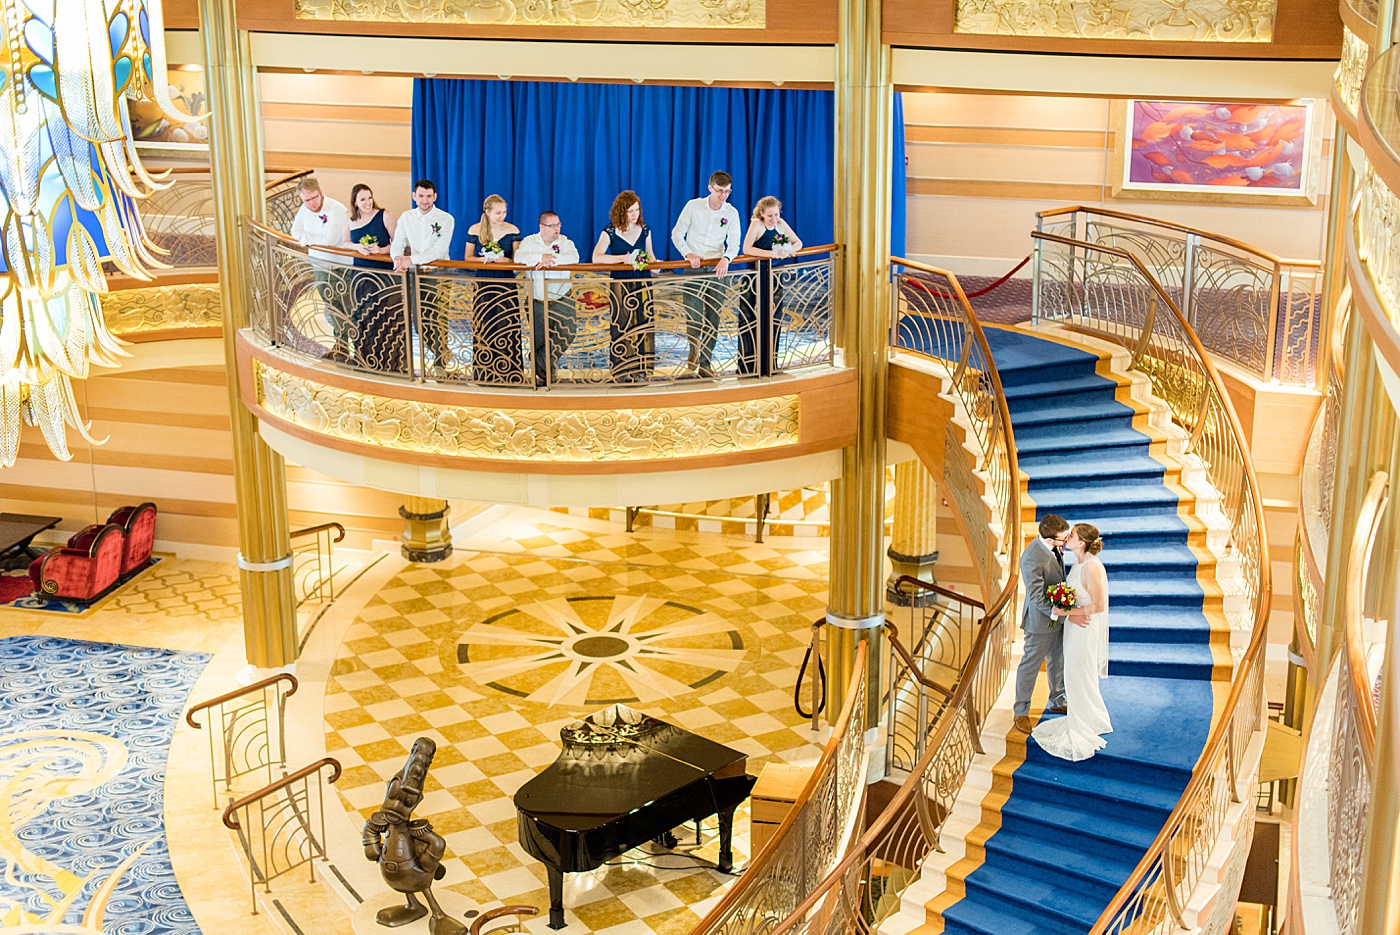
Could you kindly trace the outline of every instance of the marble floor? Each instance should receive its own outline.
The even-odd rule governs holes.
[[[360,848],[360,825],[381,801],[386,779],[401,768],[414,737],[429,736],[439,744],[426,799],[415,816],[429,819],[448,840],[447,877],[438,885],[456,904],[485,909],[505,902],[547,906],[544,870],[516,844],[514,791],[556,757],[560,725],[613,702],[625,703],[745,752],[753,774],[767,761],[815,762],[820,746],[792,705],[793,683],[812,621],[825,609],[826,540],[774,537],[761,546],[739,535],[644,527],[629,534],[614,520],[533,510],[499,510],[457,539],[455,555],[435,565],[410,565],[393,553],[368,566],[311,628],[296,670],[302,686],[288,707],[289,768],[332,755],[345,769],[325,801],[328,857],[315,882],[278,879],[252,916],[246,869],[212,802],[206,736],[184,724],[175,732],[166,769],[166,822],[172,865],[201,931],[239,934],[357,931],[355,908],[381,900],[386,889]],[[83,617],[0,609],[0,637],[39,634],[210,653],[212,658],[190,696],[205,699],[246,681],[235,569],[231,565],[170,558]],[[568,877],[569,931],[635,935],[689,932],[733,879],[703,866],[717,857],[716,820],[709,819],[697,847],[692,836],[673,854],[632,853],[591,873]],[[747,812],[736,819],[736,864],[748,858]],[[537,917],[530,931],[548,931]]]

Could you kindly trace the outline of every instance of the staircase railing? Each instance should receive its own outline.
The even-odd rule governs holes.
[[[1319,335],[1322,265],[1318,261],[1284,259],[1262,249],[1225,236],[1148,217],[1094,207],[1070,206],[1037,214],[1037,230],[1093,244],[1126,249],[1139,259],[1169,296],[1210,352],[1233,362],[1261,380],[1301,385],[1313,385]]]
[[[1239,577],[1221,584],[1241,600],[1252,622],[1252,636],[1238,666],[1223,710],[1176,808],[1134,871],[1092,929],[1091,935],[1132,932],[1136,935],[1185,927],[1185,905],[1206,867],[1232,804],[1246,801],[1239,788],[1240,770],[1253,733],[1264,727],[1264,657],[1271,590],[1267,537],[1257,477],[1236,413],[1211,358],[1176,303],[1133,251],[1034,231],[1037,317],[1125,345],[1133,354],[1133,367],[1149,376],[1154,394],[1165,401],[1187,437],[1186,454],[1195,458],[1217,493],[1227,532],[1226,557],[1238,567]]]
[[[223,784],[225,794],[232,794],[234,780],[265,768],[269,782],[273,780],[275,766],[286,767],[285,721],[286,699],[296,693],[300,683],[293,674],[282,672],[191,706],[186,715],[186,723],[197,730],[204,727],[195,717],[203,712],[207,720],[214,802],[216,808],[220,799],[219,785]]]
[[[297,608],[311,601],[326,603],[336,600],[335,583],[334,545],[344,540],[346,533],[344,526],[337,521],[291,531],[294,587]]]
[[[812,774],[772,838],[750,862],[748,868],[691,933],[695,935],[741,935],[768,930],[791,911],[832,870],[859,827],[865,791],[865,750],[864,746],[867,650],[862,644],[844,702],[829,739]]]

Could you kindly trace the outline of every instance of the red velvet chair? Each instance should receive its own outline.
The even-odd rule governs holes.
[[[124,535],[120,525],[108,524],[94,531],[91,526],[71,538],[69,546],[51,550],[33,561],[29,567],[29,574],[36,591],[46,596],[87,603],[97,600],[118,583],[121,572]]]
[[[124,535],[124,545],[121,574],[123,580],[132,576],[150,562],[153,551],[157,509],[153,503],[146,502],[139,505],[121,507],[110,515],[107,522],[122,527]]]

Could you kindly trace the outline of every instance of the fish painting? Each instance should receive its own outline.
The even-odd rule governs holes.
[[[1306,193],[1308,151],[1310,147],[1311,103],[1277,104],[1134,100],[1129,102],[1130,145],[1124,147],[1126,167],[1123,189],[1142,188],[1158,190],[1219,191],[1221,187],[1260,189],[1276,195]]]

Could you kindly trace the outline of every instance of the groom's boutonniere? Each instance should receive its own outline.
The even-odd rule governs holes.
[[[719,222],[720,226],[723,227],[727,226],[728,222],[728,217],[722,217]]]
[[[435,222],[431,225],[431,229],[435,236],[440,237],[441,233],[441,226],[439,222]]]
[[[1074,588],[1063,582],[1047,586],[1045,594],[1046,598],[1054,608],[1065,611],[1072,610],[1077,604],[1077,593]],[[1056,629],[1057,625],[1053,617],[1050,624],[1051,629]]]
[[[319,220],[324,224],[328,223],[328,214],[319,214]]]
[[[560,253],[560,246],[556,243],[551,246],[552,252],[556,254]]]

